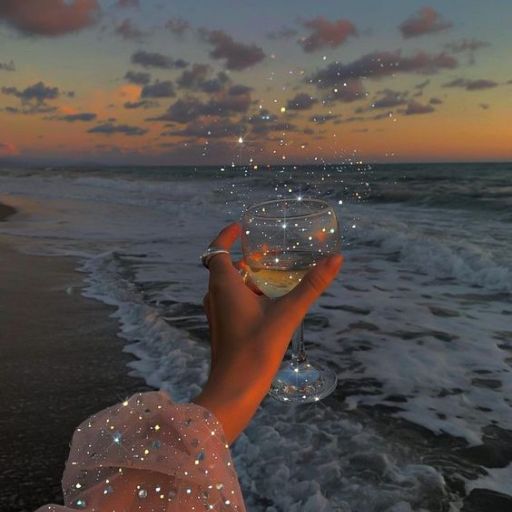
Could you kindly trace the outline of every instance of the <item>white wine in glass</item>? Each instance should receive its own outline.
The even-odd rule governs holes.
[[[242,219],[242,249],[250,278],[267,298],[276,299],[284,295],[298,285],[304,276],[318,261],[327,256],[340,253],[340,237],[337,217],[333,208],[323,201],[312,199],[279,199],[254,205],[247,209]],[[302,325],[296,333],[292,342],[291,356],[283,361],[281,367],[272,384],[270,395],[278,400],[286,402],[314,402],[330,394],[336,388],[337,376],[330,369],[311,364],[308,360],[304,348]]]

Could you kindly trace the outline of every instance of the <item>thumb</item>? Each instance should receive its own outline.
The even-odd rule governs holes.
[[[284,315],[296,322],[300,322],[314,301],[318,299],[336,277],[343,263],[343,256],[339,254],[322,259],[316,266],[309,270],[299,284],[291,291],[279,300],[279,308]]]

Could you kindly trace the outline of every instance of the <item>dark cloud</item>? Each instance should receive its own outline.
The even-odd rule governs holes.
[[[141,98],[164,98],[173,97],[176,95],[172,81],[158,81],[153,84],[149,84],[144,86],[141,92]]]
[[[471,39],[463,39],[459,41],[455,41],[444,45],[445,48],[454,53],[458,53],[468,51],[473,52],[481,48],[490,46],[490,43],[473,38]]]
[[[371,107],[375,109],[391,108],[403,105],[407,103],[407,93],[396,91],[389,89],[385,89],[382,91],[380,91],[380,96],[372,102]]]
[[[16,70],[15,65],[13,60],[4,63],[0,62],[0,70],[9,71],[13,72],[14,71]]]
[[[20,90],[15,87],[2,87],[2,93],[6,95],[11,95],[17,97],[23,102],[31,102],[42,103],[48,100],[56,99],[62,94],[58,87],[53,87],[45,85],[42,81],[40,81],[22,90]]]
[[[297,127],[291,123],[285,120],[282,120],[265,109],[261,109],[257,114],[250,117],[247,121],[251,128],[252,133],[259,135],[263,135],[274,131],[287,132],[297,131]]]
[[[431,7],[426,6],[420,9],[417,13],[406,20],[399,26],[399,28],[404,38],[410,38],[428,34],[434,33],[448,29],[452,27],[452,23],[442,19],[438,12]]]
[[[252,90],[252,88],[248,86],[241,84],[237,84],[230,86],[227,92],[228,95],[232,96],[249,95]]]
[[[285,40],[290,39],[294,37],[298,34],[298,31],[292,28],[283,26],[279,29],[275,31],[269,32],[267,33],[267,37],[272,40]]]
[[[195,121],[189,124],[184,128],[180,130],[170,130],[162,133],[161,135],[168,136],[201,137],[210,138],[237,137],[244,134],[244,126],[226,119],[222,119],[206,123]]]
[[[129,136],[137,136],[144,135],[148,130],[140,127],[120,124],[121,125],[116,125],[110,122],[108,122],[96,126],[88,130],[88,133],[94,133],[108,135],[119,133]]]
[[[442,69],[454,69],[458,64],[457,60],[447,53],[429,54],[425,52],[420,52],[408,57],[402,55],[400,50],[392,52],[388,51],[376,52],[364,55],[351,63],[343,64],[338,62],[330,64],[310,77],[309,81],[319,88],[324,89],[343,85],[344,81],[353,78],[379,78],[400,73],[434,73]]]
[[[230,81],[230,79],[226,72],[222,71],[217,73],[215,77],[210,77],[210,73],[212,72],[212,68],[206,64],[193,64],[191,68],[183,71],[181,75],[177,78],[177,83],[180,88],[187,89],[193,91],[199,91],[207,93],[217,93],[223,91],[226,86]]]
[[[494,81],[486,79],[478,79],[474,80],[459,78],[451,81],[443,85],[443,87],[458,87],[463,88],[469,91],[479,90],[493,88],[499,85]]]
[[[163,115],[153,118],[147,119],[153,121],[168,121],[182,123],[188,123],[197,119],[203,116],[217,116],[226,118],[234,114],[247,112],[251,104],[251,97],[249,93],[236,95],[231,95],[224,93],[210,98],[206,103],[195,97],[188,97],[177,100]]]
[[[341,45],[351,36],[356,36],[357,32],[356,28],[350,20],[342,19],[332,22],[322,17],[317,17],[303,22],[303,26],[309,29],[311,33],[308,37],[300,39],[299,42],[305,52],[312,52],[326,47],[335,48]]]
[[[362,99],[366,97],[366,93],[361,79],[357,78],[358,79],[347,79],[346,81],[342,81],[339,85],[332,88],[324,99],[327,102],[333,102],[337,101],[342,102],[351,102]],[[320,83],[316,83],[318,88],[322,88]]]
[[[490,107],[490,105],[486,103],[480,103],[479,106],[484,110],[488,110]]]
[[[434,97],[432,97],[429,101],[430,104],[433,105],[438,105],[443,103],[443,102],[440,98]]]
[[[199,90],[208,77],[211,71],[211,67],[206,64],[201,64],[195,63],[188,69],[184,70],[177,80],[178,87],[194,90]]]
[[[167,21],[165,27],[176,35],[181,36],[191,28],[189,22],[181,18],[172,18]]]
[[[117,6],[123,8],[138,7],[139,5],[139,0],[117,0]]]
[[[139,85],[147,85],[151,80],[151,76],[150,74],[145,72],[141,72],[127,71],[125,75],[124,76],[125,79],[132,83]]]
[[[133,24],[130,19],[126,18],[119,24],[115,28],[114,32],[125,40],[129,40],[140,41],[144,38],[146,34]]]
[[[54,117],[53,119],[57,120],[64,121],[71,123],[77,122],[87,122],[95,120],[98,116],[94,113],[89,113],[85,113],[71,114]]]
[[[260,62],[265,58],[265,54],[262,49],[254,44],[248,44],[235,41],[232,37],[225,32],[220,30],[209,30],[203,29],[199,31],[204,40],[214,47],[209,54],[212,59],[225,59],[225,67],[230,70],[242,70],[250,67]]]
[[[56,112],[58,108],[54,106],[51,106],[45,103],[26,103],[20,108],[8,106],[3,109],[4,112],[11,114],[36,115],[39,114],[48,114]]]
[[[124,105],[123,105],[125,109],[140,109],[138,108],[147,109],[159,106],[158,102],[149,100],[140,100],[142,101],[131,102],[129,101],[124,103]]]
[[[309,121],[313,122],[317,124],[323,124],[340,119],[342,115],[336,114],[316,114],[309,117]]]
[[[309,94],[305,93],[297,93],[295,96],[287,101],[286,110],[306,110],[312,107],[318,100],[314,98]]]
[[[145,68],[175,69],[180,69],[188,66],[188,62],[182,59],[172,59],[172,58],[156,52],[148,52],[140,50],[131,55],[131,62],[139,65]]]
[[[80,30],[95,23],[99,17],[100,7],[97,0],[76,0],[72,2],[65,0],[0,0],[0,21],[3,21],[23,33],[30,35],[57,36]]]
[[[407,105],[407,108],[400,112],[406,115],[414,115],[433,113],[436,110],[430,105],[421,104],[415,100],[411,100]]]

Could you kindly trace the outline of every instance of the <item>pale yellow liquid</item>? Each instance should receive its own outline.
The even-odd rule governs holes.
[[[249,277],[262,292],[266,296],[270,298],[276,298],[284,295],[290,291],[298,285],[304,276],[314,263],[314,254],[310,252],[294,252],[277,254],[273,252],[262,259],[264,260],[251,264],[249,261]]]

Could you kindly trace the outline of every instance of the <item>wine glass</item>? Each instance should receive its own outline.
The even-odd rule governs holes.
[[[242,251],[247,268],[248,276],[267,297],[274,299],[284,295],[298,285],[308,270],[324,257],[339,253],[341,243],[338,222],[334,209],[325,202],[317,199],[298,198],[272,200],[253,205],[247,209],[242,218]],[[279,401],[304,403],[317,401],[327,396],[335,389],[337,382],[336,374],[331,370],[309,362],[304,347],[302,323],[292,339],[290,356],[286,357],[271,385],[270,395]]]

